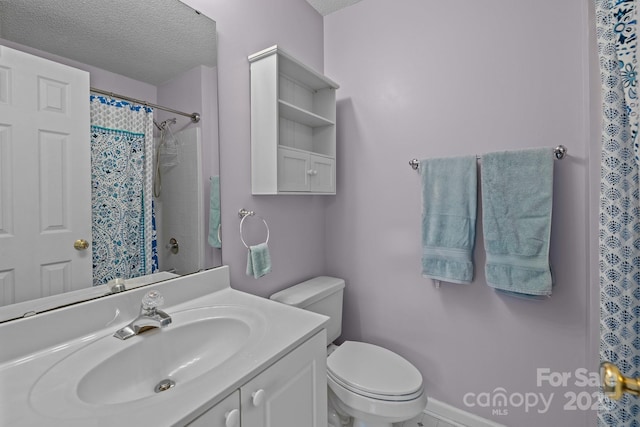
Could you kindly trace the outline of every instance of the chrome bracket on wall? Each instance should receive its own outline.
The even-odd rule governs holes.
[[[170,243],[166,245],[166,248],[170,250],[173,254],[177,254],[179,251],[179,245],[176,239],[175,238],[171,238],[169,242]]]
[[[238,214],[239,218],[243,218],[246,216],[251,216],[255,215],[255,213],[254,211],[250,211],[243,208],[239,210]]]

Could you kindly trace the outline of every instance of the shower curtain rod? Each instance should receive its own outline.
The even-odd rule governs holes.
[[[196,123],[200,121],[200,114],[195,112],[193,113],[187,113],[166,107],[159,105],[140,100],[126,96],[103,90],[92,87],[90,87],[90,91],[96,93],[106,95],[111,97],[120,99],[143,105],[149,107],[162,110],[181,115],[185,116],[190,117],[192,122]]]

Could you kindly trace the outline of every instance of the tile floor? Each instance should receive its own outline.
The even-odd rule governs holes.
[[[451,421],[446,421],[430,415],[426,413],[422,413],[416,417],[411,420],[398,424],[398,427],[466,427],[461,424]]]

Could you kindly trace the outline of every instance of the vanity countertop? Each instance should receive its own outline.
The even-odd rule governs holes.
[[[25,319],[0,325],[0,346],[17,345],[25,350],[13,352],[10,360],[0,360],[0,425],[16,427],[27,426],[58,425],[67,427],[130,426],[154,425],[173,426],[184,425],[220,401],[274,362],[324,328],[327,318],[252,295],[231,289],[228,283],[228,267],[215,269],[167,281],[150,287],[84,303]],[[97,404],[68,398],[70,385],[61,376],[59,383],[53,382],[43,391],[42,383],[45,376],[51,377],[51,372],[76,353],[101,340],[111,346],[127,343],[112,336],[114,332],[133,320],[130,314],[138,309],[141,295],[152,288],[159,289],[168,305],[162,309],[170,315],[201,307],[240,307],[251,312],[261,323],[260,333],[253,337],[251,342],[222,364],[185,384],[178,384],[173,389],[129,402],[113,404]],[[39,348],[22,335],[16,340],[7,339],[14,334],[22,334],[30,330],[37,330],[34,335],[60,336],[60,340],[48,339],[46,347]],[[78,322],[93,312],[99,313],[101,328],[89,327],[96,322],[86,322],[75,329],[66,327],[76,313]],[[181,285],[191,297],[199,293],[204,294],[171,306],[171,297]],[[130,340],[144,340],[147,333],[163,334],[163,329],[138,335]],[[181,326],[174,322],[165,329]],[[194,286],[202,291],[188,290]],[[43,406],[37,400],[49,403]]]

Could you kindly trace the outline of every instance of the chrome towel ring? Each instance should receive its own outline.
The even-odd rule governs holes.
[[[270,231],[267,223],[265,219],[257,215],[252,211],[248,211],[245,209],[241,209],[238,214],[241,219],[239,227],[240,238],[244,246],[249,250],[249,246],[244,239],[243,234],[243,225],[245,220],[249,217],[257,217],[262,220],[266,228],[267,234],[266,239],[264,243],[268,243],[270,234]]]

